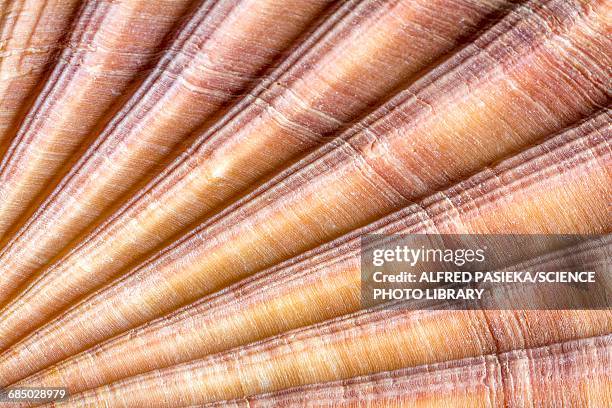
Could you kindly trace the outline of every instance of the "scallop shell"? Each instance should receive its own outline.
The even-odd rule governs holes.
[[[604,0],[216,0],[48,0],[11,0],[0,5],[0,387],[66,387],[71,396],[47,406],[86,407],[283,406],[611,406],[612,315],[608,310],[413,310],[361,306],[361,238],[369,234],[607,234],[610,229],[611,166],[610,68],[612,62],[611,3]],[[7,406],[38,406],[34,400]]]

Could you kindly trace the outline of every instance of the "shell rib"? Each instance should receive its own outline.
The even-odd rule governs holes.
[[[9,228],[24,212],[35,197],[50,183],[54,176],[76,151],[83,142],[108,115],[111,109],[127,91],[130,85],[144,70],[160,50],[160,45],[174,23],[183,13],[190,0],[168,0],[152,2],[129,1],[115,2],[90,2],[83,5],[67,47],[60,55],[54,69],[50,74],[46,84],[30,108],[9,148],[7,157],[0,165],[0,196],[4,198],[0,203],[0,236],[6,235]],[[48,256],[45,245],[38,241],[35,250],[23,246],[21,253],[29,253],[20,260],[30,267],[38,265],[40,260]],[[21,271],[5,258],[3,268],[17,274]],[[155,21],[151,22],[151,16],[155,16]]]
[[[464,181],[346,236],[219,292],[179,311],[119,337],[23,381],[19,385],[65,384],[76,392],[150,370],[187,361],[298,327],[357,311],[360,305],[360,236],[367,233],[381,234],[402,233],[438,233],[561,232],[574,231],[579,224],[586,231],[608,230],[606,200],[610,193],[611,177],[601,173],[612,161],[609,142],[612,135],[609,112],[601,112],[584,123]],[[103,313],[86,301],[81,307],[46,329],[47,342],[41,342],[38,335],[15,347],[0,360],[0,379],[7,384],[87,346],[83,340],[70,344],[62,341],[64,331],[76,334],[75,339],[91,339],[109,327],[117,328],[120,322],[97,318],[97,323],[104,322],[96,332],[83,332],[79,318],[91,313],[111,317],[111,313]],[[562,213],[566,202],[583,195],[590,197],[570,216],[551,219],[548,214]],[[572,181],[579,174],[588,181],[589,191]],[[118,303],[112,303],[113,317],[122,309],[127,316],[128,309]],[[45,349],[45,357],[31,350]],[[104,305],[103,296],[96,304]],[[59,350],[53,356],[49,350]]]
[[[160,407],[197,404],[273,391],[308,384],[331,381],[406,367],[430,364],[480,355],[533,347],[606,333],[610,331],[610,314],[590,311],[454,311],[435,310],[406,311],[384,310],[362,312],[303,329],[294,330],[261,342],[239,347],[230,351],[162,370],[157,370],[75,395],[65,403],[60,402],[53,406],[94,407],[100,406],[127,407]],[[138,392],[143,389],[152,390],[146,393]]]
[[[608,29],[602,16],[608,9],[607,3],[594,2],[588,7],[564,1],[551,1],[544,4],[530,3],[512,13],[440,67],[400,93],[365,121],[369,126],[358,125],[201,226],[135,269],[130,276],[98,296],[105,299],[102,307],[110,307],[114,295],[127,307],[141,305],[130,323],[112,312],[118,322],[107,329],[124,330],[147,319],[161,315],[248,275],[383,216],[474,171],[575,121],[610,101],[604,84],[610,41],[600,34]],[[71,299],[84,294],[94,275],[63,273],[53,285],[33,286],[4,309],[0,318],[0,340],[5,347],[56,311],[62,299]],[[546,119],[526,121],[517,119],[535,114]],[[571,81],[564,72],[573,66]],[[158,296],[161,281],[164,287],[164,297]]]
[[[80,233],[117,199],[144,178],[193,131],[202,126],[249,85],[319,14],[332,1],[328,0],[303,1],[293,0],[289,2],[280,0],[244,1],[235,0],[217,3],[205,2],[198,8],[154,70],[114,115],[80,159],[71,167],[28,221],[19,228],[0,255],[1,273],[6,276],[0,287],[0,304],[4,302],[36,267],[42,266],[60,248]],[[3,188],[28,188],[17,175],[17,180],[3,182]],[[246,48],[254,50],[252,58],[242,61],[240,52]],[[44,122],[44,113],[37,113],[31,120]],[[16,167],[23,166],[22,156],[15,156]],[[59,103],[55,109],[65,109],[71,105]],[[275,30],[263,36],[270,25],[275,25]],[[58,142],[72,135],[57,135]],[[171,0],[174,8],[185,4]],[[41,133],[38,137],[48,140],[48,133]],[[149,2],[151,8],[159,7],[159,3]],[[65,90],[61,81],[57,86],[60,91]],[[3,173],[14,174],[8,167]],[[71,82],[79,87],[78,78]],[[55,234],[45,233],[51,227]],[[135,27],[128,25],[128,33]],[[117,62],[114,57],[108,62]]]
[[[337,382],[313,385],[275,393],[210,404],[204,407],[253,408],[274,406],[293,407],[313,406],[322,407],[385,406],[409,406],[420,407],[443,406],[471,406],[498,407],[535,405],[541,407],[574,406],[606,406],[609,402],[610,384],[609,380],[612,361],[612,338],[608,335],[599,337],[551,345],[533,349],[522,350],[388,372]]]
[[[133,259],[146,253],[257,179],[297,154],[322,143],[326,136],[357,115],[402,81],[408,81],[429,62],[450,49],[455,42],[448,40],[469,33],[460,22],[470,19],[472,26],[499,8],[462,0],[426,7],[418,2],[376,3],[365,2],[357,8],[353,2],[340,9],[310,39],[319,40],[302,46],[237,108],[240,113],[227,115],[230,119],[222,127],[203,134],[194,143],[189,155],[182,156],[99,228],[83,239],[73,251],[40,273],[42,277],[27,289],[30,294],[58,282],[67,282],[67,276],[81,276],[83,284],[73,288],[48,307],[43,299],[33,300],[42,309],[57,310],[100,284],[108,282]],[[0,258],[5,263],[1,270],[16,272],[30,269],[29,258],[40,257],[40,241],[32,241],[36,246],[19,245],[17,240],[14,250]],[[451,21],[440,21],[424,36],[415,41],[416,29],[405,29],[407,22],[414,23],[438,14],[448,13],[452,9],[460,10]],[[321,78],[320,67],[333,64],[347,52],[357,56],[339,70],[332,71],[328,77]],[[405,59],[397,54],[397,47],[409,50],[413,57]],[[365,78],[368,82],[358,88],[354,87],[355,78]],[[366,53],[363,39],[371,39]],[[251,168],[249,172],[239,171],[245,166]],[[395,66],[395,72],[389,72],[388,66]],[[269,155],[273,146],[276,154]],[[49,314],[40,314],[40,320]]]
[[[21,113],[27,106],[37,87],[46,74],[46,68],[62,46],[65,34],[72,23],[71,19],[79,4],[78,0],[13,0],[0,2],[0,154],[5,154],[8,143],[13,136],[13,130],[21,120]]]
[[[8,402],[7,406],[147,408],[193,406],[548,406],[611,406],[612,274],[606,273],[612,253],[610,198],[612,194],[612,35],[612,2],[603,0],[0,0],[0,408],[22,388],[67,387],[67,400]],[[492,234],[547,234],[554,241],[521,246],[520,253],[496,243],[480,267],[505,273],[512,270],[595,271],[597,284],[471,283],[486,297],[461,305],[445,300],[400,302],[372,305],[364,295],[362,258],[373,235],[390,239],[399,234],[434,240],[436,234],[467,234],[441,238],[476,246]],[[415,262],[416,273],[428,267]]]

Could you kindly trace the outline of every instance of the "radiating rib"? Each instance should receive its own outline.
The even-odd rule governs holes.
[[[59,310],[80,295],[84,295],[97,286],[108,282],[131,261],[145,254],[216,206],[222,205],[228,198],[292,157],[319,144],[343,123],[352,119],[403,81],[408,81],[427,64],[453,47],[460,36],[466,34],[465,24],[470,24],[471,29],[501,7],[500,2],[475,4],[470,0],[447,1],[427,6],[430,1],[411,1],[350,3],[340,9],[302,46],[258,88],[227,116],[229,120],[220,127],[200,136],[189,153],[182,156],[165,172],[155,179],[103,225],[89,235],[65,257],[41,272],[44,276],[27,290],[36,297],[40,289],[58,284],[57,288],[61,290],[68,281],[81,276],[78,286],[71,284],[70,294],[54,297],[53,305],[44,306],[49,298],[32,300],[48,311],[33,318],[42,321],[50,310]],[[27,259],[40,256],[40,240],[34,240],[17,247],[1,259],[13,274],[30,269]],[[423,27],[417,22],[433,18],[432,27]],[[443,19],[434,16],[453,15]],[[346,61],[346,54],[354,56]],[[324,70],[327,65],[335,69]]]
[[[429,407],[433,406],[464,407],[472,406],[493,407],[526,406],[550,407],[567,406],[584,406],[603,407],[612,405],[611,379],[612,373],[612,336],[607,335],[530,349],[513,351],[496,355],[487,355],[479,357],[382,373],[336,382],[319,384],[286,390],[275,393],[210,404],[204,407],[251,408],[276,406],[291,407],[301,407],[309,405],[320,407],[393,406]]]
[[[414,311],[383,310],[357,313],[308,328],[287,332],[271,339],[241,347],[203,359],[134,377],[75,395],[66,402],[56,403],[56,407],[169,407],[180,405],[198,404],[274,391],[286,388],[337,380],[403,368],[539,346],[576,339],[608,334],[612,328],[612,311],[462,311],[428,310]]]
[[[333,143],[288,171],[209,223],[200,227],[157,257],[143,264],[126,279],[96,297],[100,310],[109,308],[117,322],[107,328],[114,334],[163,314],[260,269],[365,223],[482,166],[519,146],[546,136],[551,130],[608,100],[607,92],[601,89],[603,52],[605,39],[596,33],[606,27],[599,17],[607,5],[569,8],[567,1],[552,1],[544,7],[532,5],[511,15],[438,70],[401,94],[384,108],[368,128],[356,133],[344,142]],[[1,339],[7,344],[50,313],[47,308],[87,284],[91,276],[65,275],[59,286],[51,285],[17,299],[5,309],[0,324]],[[577,71],[569,83],[565,72],[570,62],[588,67],[589,75],[579,76]],[[466,88],[466,75],[476,75],[479,79]],[[552,32],[547,13],[553,13],[557,27]],[[527,44],[521,32],[526,31],[536,33]],[[436,152],[439,158],[429,161],[426,149]],[[127,308],[130,320],[116,312]],[[100,341],[102,333],[92,327]],[[572,90],[571,100],[563,92]],[[536,113],[538,118],[525,120]],[[118,308],[113,299],[121,300]],[[572,53],[572,61],[564,59]],[[28,301],[33,294],[36,302]]]
[[[71,35],[67,39],[68,45],[60,55],[55,66],[21,124],[0,166],[0,238],[0,242],[6,243],[8,229],[24,214],[33,200],[51,181],[60,169],[86,140],[91,133],[112,115],[112,107],[119,103],[133,81],[144,75],[144,71],[161,50],[162,40],[193,0],[168,0],[153,2],[144,2],[137,0],[127,0],[118,2],[96,1],[86,2],[81,9]],[[22,260],[27,266],[38,265],[47,254],[45,246],[39,245]],[[6,260],[5,268],[16,273],[21,272]]]
[[[64,45],[65,35],[71,24],[71,20],[81,2],[77,0],[7,0],[0,3],[0,156],[4,153],[21,119],[24,110],[35,93],[38,85],[45,77],[46,69]]]
[[[611,41],[601,34],[609,28],[603,15],[610,9],[610,3],[595,1],[587,5],[561,0],[536,2],[520,8],[488,31],[435,71],[401,93],[368,119],[369,127],[356,126],[334,143],[330,143],[166,249],[140,266],[128,277],[96,298],[106,300],[98,306],[111,308],[119,323],[110,326],[116,333],[168,312],[239,279],[389,213],[478,169],[523,146],[536,142],[609,101],[608,89],[604,85]],[[81,294],[95,275],[66,273],[56,280],[57,284],[33,288],[6,307],[0,317],[0,341],[6,346],[57,310],[56,305],[73,294]],[[245,157],[234,150],[216,149],[226,157]],[[130,322],[115,312],[129,308]],[[124,304],[116,308],[112,300],[115,295]],[[198,177],[198,168],[188,167]]]
[[[472,30],[486,17],[500,9],[505,2],[486,3],[461,0],[448,2],[410,1],[395,2],[350,2],[338,11],[310,38],[316,40],[301,47],[254,92],[258,97],[249,97],[237,108],[244,110],[218,130],[203,134],[194,144],[200,144],[210,137],[218,141],[211,146],[196,150],[191,158],[172,172],[153,180],[146,194],[139,195],[107,223],[84,239],[84,243],[44,272],[60,277],[63,273],[95,275],[88,287],[107,281],[131,260],[145,254],[159,244],[272,169],[299,153],[321,143],[325,136],[352,119],[403,81],[407,81],[429,63],[452,48],[459,37],[471,33],[464,25],[469,23]],[[2,258],[8,270],[31,270],[29,258],[40,257],[40,244],[37,240],[36,248],[22,244]],[[211,153],[220,140],[227,144],[243,144],[254,154],[243,158]],[[222,176],[210,177],[221,170],[234,175],[229,183]],[[265,161],[256,158],[254,152],[259,149],[268,155]],[[417,25],[428,18],[434,21],[431,27]],[[246,166],[250,168],[248,172],[238,171]],[[323,70],[328,66],[335,66],[334,70]],[[139,219],[138,228],[134,228],[135,219]],[[438,15],[451,15],[439,20]],[[199,170],[191,169],[196,162]]]
[[[263,0],[233,0],[218,2],[204,2],[191,18],[153,71],[125,104],[121,107],[79,160],[69,170],[27,222],[19,228],[0,255],[0,304],[6,302],[7,298],[35,267],[40,267],[99,216],[117,199],[144,178],[194,130],[204,124],[226,104],[236,97],[292,43],[332,0],[299,1]],[[7,189],[30,189],[18,178],[2,184]],[[63,99],[53,110],[71,109],[71,104]],[[21,154],[14,157],[16,167],[23,166],[22,159]],[[48,119],[38,112],[33,121]],[[151,8],[159,7],[160,2],[147,2]],[[3,177],[14,173],[6,166]],[[71,137],[68,133],[56,135],[60,139]],[[243,58],[246,48],[251,53],[248,58]],[[182,4],[169,0],[173,8]],[[3,202],[7,206],[17,205],[8,200]],[[49,135],[44,133],[39,135],[44,141]],[[135,27],[128,25],[128,32]],[[54,234],[47,233],[52,227]]]
[[[366,227],[202,300],[182,310],[139,328],[57,365],[18,384],[22,386],[46,386],[63,384],[76,392],[150,370],[187,361],[299,327],[356,311],[360,305],[360,236],[367,233],[389,234],[398,233],[552,233],[575,232],[577,225],[582,225],[581,233],[609,230],[606,201],[610,193],[610,177],[605,171],[612,159],[610,152],[611,125],[609,112],[602,112],[585,123],[478,174],[447,190],[440,192]],[[5,385],[76,351],[95,339],[71,343],[73,348],[62,340],[64,331],[81,334],[75,337],[87,339],[93,334],[79,332],[79,319],[58,322],[47,334],[54,333],[54,339],[40,344],[34,337],[2,358],[0,377]],[[98,334],[118,323],[103,318],[98,314]],[[561,217],[568,202],[577,203],[572,213]],[[89,320],[95,318],[85,313],[73,315]],[[45,349],[45,357],[41,356],[37,349]],[[115,304],[115,311],[123,306]]]

